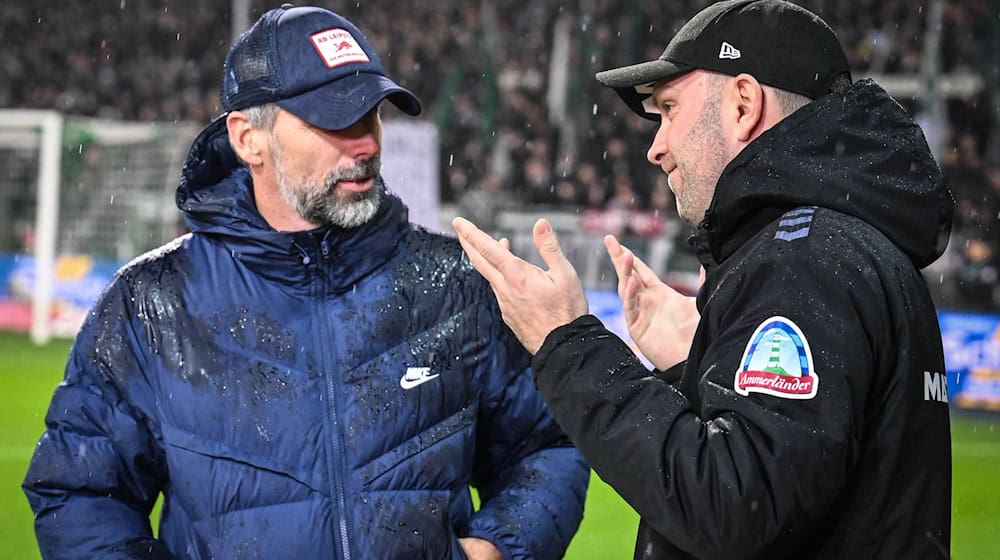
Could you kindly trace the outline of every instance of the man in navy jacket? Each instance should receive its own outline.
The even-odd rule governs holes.
[[[381,129],[379,106],[385,98],[410,115],[421,111],[417,98],[385,76],[377,56],[355,25],[327,10],[286,6],[266,13],[232,48],[226,60],[222,102],[227,113],[204,129],[192,146],[176,198],[192,232],[122,268],[93,310],[72,350],[63,383],[57,389],[23,487],[36,515],[36,534],[44,558],[561,558],[581,519],[589,469],[564,436],[532,385],[528,355],[503,323],[488,284],[467,263],[457,242],[410,225],[403,202],[384,188],[379,172]],[[161,492],[164,500],[158,537],[153,536],[148,515]],[[482,505],[475,511],[468,486],[477,487]]]

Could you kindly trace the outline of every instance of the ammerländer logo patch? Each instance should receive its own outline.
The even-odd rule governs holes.
[[[807,340],[796,324],[785,317],[775,316],[762,322],[754,332],[746,348],[734,381],[734,388],[741,395],[749,395],[752,391],[784,398],[799,399],[812,399],[817,393],[819,378],[813,368],[813,361]]]
[[[355,62],[369,62],[369,58],[351,34],[343,29],[335,28],[319,32],[310,36],[311,41],[329,68],[333,68],[345,64]]]

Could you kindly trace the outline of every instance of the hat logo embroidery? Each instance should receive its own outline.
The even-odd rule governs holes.
[[[356,62],[369,62],[370,59],[352,35],[345,29],[335,28],[319,32],[309,36],[312,43],[329,69],[345,64]]]
[[[733,59],[733,60],[741,58],[741,51],[729,43],[724,41],[721,46],[719,57],[721,59]]]

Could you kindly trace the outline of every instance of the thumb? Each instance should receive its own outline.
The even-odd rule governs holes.
[[[562,251],[555,233],[552,228],[550,223],[544,219],[539,219],[535,224],[533,230],[534,241],[541,257],[550,270],[557,267],[564,268],[568,266],[572,268]]]

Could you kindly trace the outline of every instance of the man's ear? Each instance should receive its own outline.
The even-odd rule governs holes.
[[[240,111],[232,111],[227,115],[226,122],[230,143],[239,158],[251,166],[260,166],[264,161],[264,151],[258,131],[252,127],[246,114]]]
[[[761,128],[764,118],[764,112],[765,94],[762,85],[751,75],[743,73],[729,81],[724,92],[724,102],[729,108],[727,115],[733,136],[737,142],[746,143],[752,140],[762,132]]]

